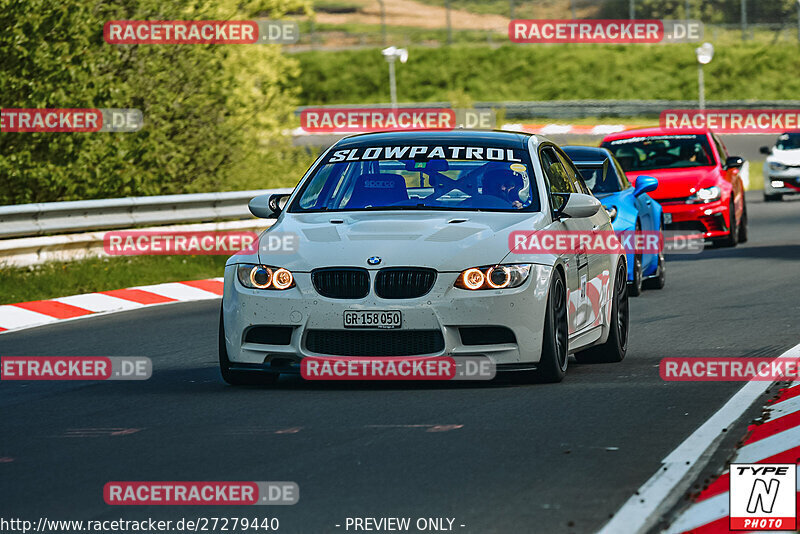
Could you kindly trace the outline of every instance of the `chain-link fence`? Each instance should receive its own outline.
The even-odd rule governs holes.
[[[288,48],[291,52],[319,48],[328,49],[370,47],[389,45],[442,46],[450,44],[461,44],[497,46],[508,43],[507,24],[512,19],[642,19],[701,20],[705,25],[704,39],[717,44],[750,41],[767,43],[800,41],[800,0],[499,0],[419,0],[420,8],[426,7],[425,25],[414,26],[405,21],[393,20],[391,0],[378,0],[373,24],[361,22],[367,3],[362,0],[316,0],[313,5],[318,17],[301,21],[301,40]],[[484,24],[465,24],[452,14],[466,14],[487,18]],[[333,23],[326,15],[340,15]],[[352,22],[346,17],[348,13],[353,15]]]

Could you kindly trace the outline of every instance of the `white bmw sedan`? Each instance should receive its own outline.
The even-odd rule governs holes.
[[[481,356],[491,358],[498,371],[515,371],[532,380],[554,382],[564,379],[571,353],[581,362],[620,362],[626,355],[629,323],[625,257],[622,250],[601,253],[542,246],[543,239],[532,249],[529,237],[549,234],[593,234],[612,231],[609,216],[588,190],[574,165],[555,144],[543,137],[521,133],[459,130],[450,132],[425,131],[363,134],[342,139],[322,154],[302,178],[292,194],[255,197],[249,205],[253,215],[277,219],[254,246],[231,257],[227,262],[220,320],[219,355],[222,377],[231,384],[273,384],[281,373],[298,373],[304,357],[436,357]]]

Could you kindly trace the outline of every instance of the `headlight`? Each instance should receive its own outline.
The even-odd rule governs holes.
[[[461,273],[455,283],[455,287],[470,290],[515,288],[523,284],[528,277],[530,273],[531,264],[511,264],[507,265],[499,265],[484,267],[478,267],[467,269]]]
[[[777,162],[769,162],[768,165],[770,169],[770,170],[779,171],[783,171],[789,168],[785,165],[781,163]]]
[[[707,203],[715,201],[720,199],[722,194],[721,189],[717,186],[712,186],[712,187],[700,189],[692,196],[688,198],[688,203]]]
[[[616,207],[612,206],[611,207],[607,207],[605,208],[612,222],[614,221],[618,213]]]
[[[240,283],[245,287],[252,289],[284,290],[295,286],[293,276],[287,269],[261,265],[245,264],[239,264],[237,267],[237,276]]]

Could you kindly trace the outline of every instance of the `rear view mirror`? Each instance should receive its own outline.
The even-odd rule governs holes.
[[[580,193],[570,193],[567,197],[562,209],[559,210],[558,215],[573,218],[588,218],[598,213],[601,207],[600,201],[593,196]]]
[[[643,194],[648,193],[654,191],[658,188],[659,183],[657,178],[650,176],[638,176],[635,181],[634,194],[637,197]]]
[[[771,154],[771,148],[767,146],[763,146],[761,147],[760,148],[760,153],[768,155]]]

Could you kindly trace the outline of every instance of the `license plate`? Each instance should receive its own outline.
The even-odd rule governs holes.
[[[382,328],[387,329],[400,328],[402,324],[402,317],[400,311],[392,310],[369,311],[353,310],[345,310],[343,316],[345,328]]]
[[[672,222],[672,214],[670,213],[665,213],[663,214],[664,218],[664,223],[667,224],[671,224]]]

